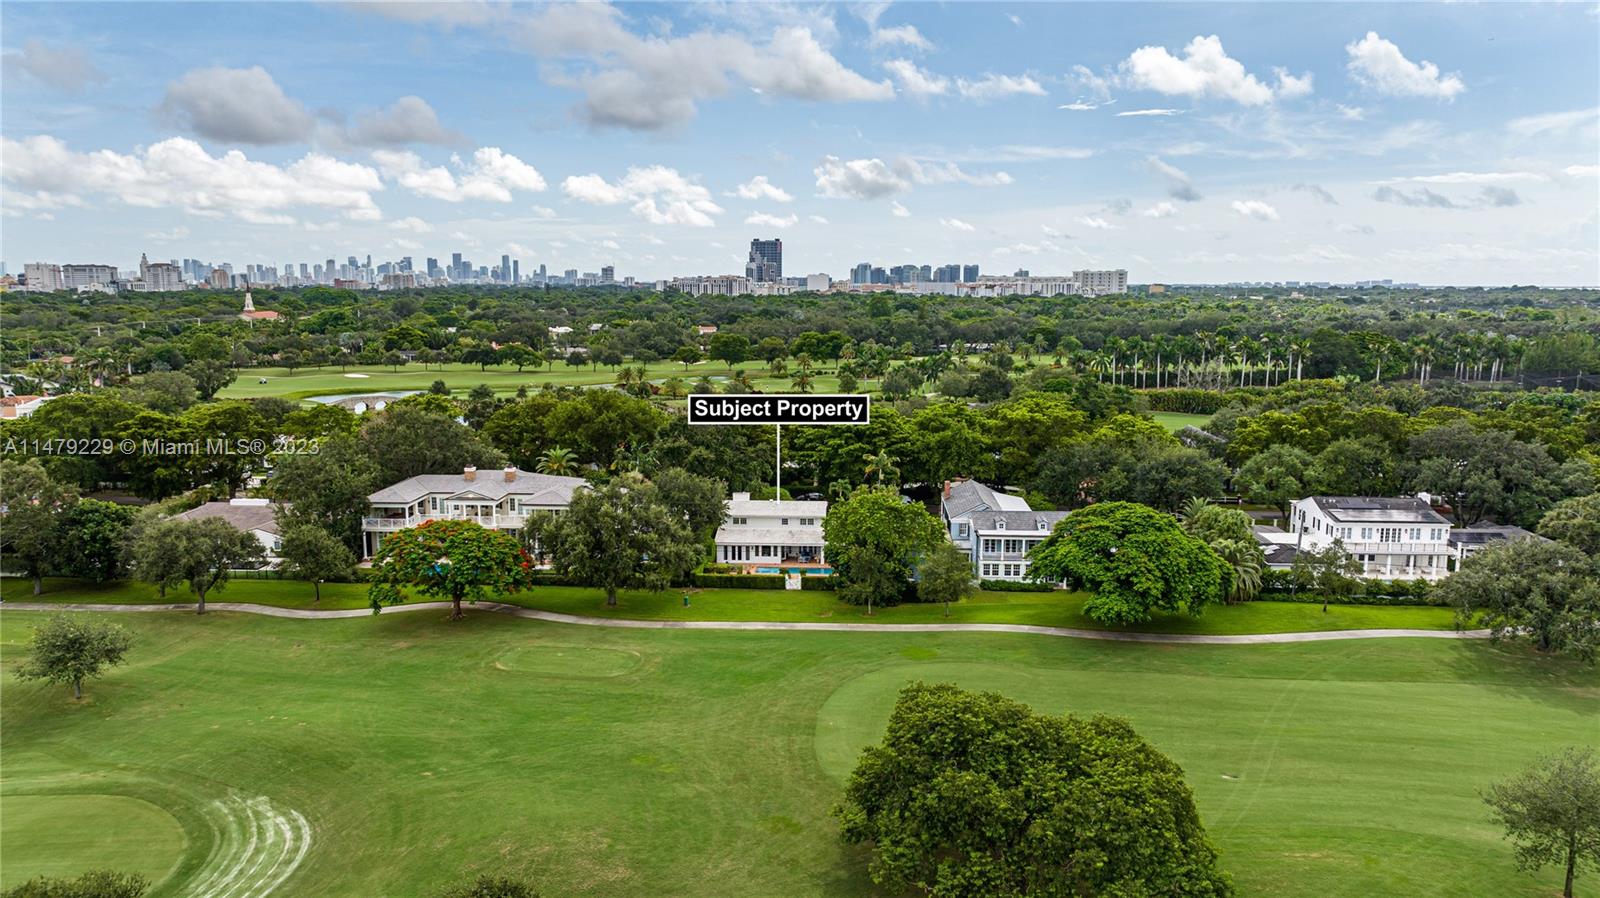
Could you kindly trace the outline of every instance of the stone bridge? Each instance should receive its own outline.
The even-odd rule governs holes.
[[[371,410],[382,410],[390,403],[402,397],[385,394],[370,394],[368,395],[360,395],[346,396],[336,400],[332,400],[328,404],[339,406],[358,414]]]

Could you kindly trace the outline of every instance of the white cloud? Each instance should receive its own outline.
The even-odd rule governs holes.
[[[1157,219],[1169,217],[1175,214],[1176,210],[1174,205],[1170,202],[1162,201],[1140,213],[1142,216]]]
[[[1146,46],[1137,49],[1119,65],[1123,83],[1132,88],[1152,90],[1166,95],[1199,98],[1225,98],[1247,106],[1263,105],[1279,98],[1285,99],[1302,96],[1311,92],[1311,76],[1307,74],[1297,78],[1284,69],[1277,69],[1278,83],[1276,90],[1245,70],[1243,64],[1227,55],[1219,38],[1212,36],[1195,36],[1184,49],[1182,58],[1172,55],[1164,47]]]
[[[911,180],[880,159],[876,158],[845,160],[829,155],[814,169],[817,190],[822,196],[840,198],[871,199],[911,189]]]
[[[420,97],[404,96],[387,108],[360,114],[344,136],[349,143],[360,146],[396,146],[415,143],[444,145],[461,142],[463,136],[441,125],[434,109]]]
[[[727,95],[739,83],[761,94],[821,102],[892,100],[895,91],[889,81],[872,81],[843,65],[820,44],[808,26],[788,25],[775,28],[769,41],[759,44],[740,34],[706,29],[681,36],[663,35],[639,36],[627,29],[623,12],[608,4],[551,4],[518,21],[512,36],[538,55],[554,61],[542,70],[548,82],[582,92],[581,116],[593,125],[655,131],[681,125],[696,117],[699,102]]]
[[[396,230],[406,231],[419,234],[428,233],[433,230],[432,226],[420,218],[411,216],[392,221],[390,227]]]
[[[745,218],[744,223],[748,225],[763,226],[777,228],[791,227],[798,223],[798,216],[794,214],[779,216],[767,213],[755,213]]]
[[[949,79],[924,70],[909,60],[903,59],[888,60],[883,65],[899,84],[902,91],[918,99],[946,94],[950,86]]]
[[[1267,203],[1257,200],[1236,201],[1230,204],[1233,211],[1244,217],[1267,221],[1277,221],[1280,217],[1276,209]]]
[[[470,162],[452,154],[451,162],[460,172],[460,177],[444,166],[426,166],[417,154],[410,151],[376,150],[371,155],[384,175],[416,194],[448,202],[459,202],[469,199],[511,203],[514,191],[539,192],[547,188],[545,180],[535,168],[496,147],[483,147],[475,151]]]
[[[1408,181],[1418,183],[1443,184],[1496,184],[1510,182],[1526,181],[1540,182],[1548,180],[1544,175],[1532,172],[1474,172],[1459,171],[1443,174],[1398,178],[1393,181]]]
[[[263,145],[300,142],[311,137],[316,120],[302,104],[286,96],[268,72],[257,66],[246,69],[215,67],[192,70],[167,86],[165,97],[158,111],[192,133],[218,141]]]
[[[1182,114],[1182,110],[1167,108],[1148,108],[1142,109],[1121,111],[1116,113],[1115,117],[1168,117]]]
[[[868,45],[875,48],[899,44],[921,50],[933,49],[933,43],[922,35],[914,25],[904,25],[873,30],[869,38]]]
[[[1516,136],[1523,138],[1529,138],[1547,135],[1561,135],[1584,127],[1593,132],[1600,124],[1600,107],[1595,108],[1540,114],[1516,118],[1508,122],[1507,129]]]
[[[169,138],[131,155],[107,150],[79,154],[55,137],[36,136],[17,141],[0,137],[0,155],[6,160],[0,178],[17,189],[106,195],[132,206],[151,208],[176,207],[198,215],[231,215],[246,221],[281,223],[292,221],[284,212],[299,207],[334,209],[351,219],[370,220],[382,218],[372,194],[384,188],[377,171],[364,165],[343,162],[315,152],[284,166],[250,160],[237,149],[214,157],[196,142],[185,138]]]
[[[1418,64],[1406,58],[1396,44],[1380,37],[1375,31],[1369,31],[1365,37],[1346,46],[1349,57],[1347,68],[1354,80],[1382,94],[1398,96],[1413,96],[1450,100],[1467,88],[1458,74],[1442,75],[1438,66],[1425,60]]]
[[[1149,156],[1146,161],[1150,168],[1165,178],[1167,182],[1167,192],[1172,198],[1185,202],[1195,202],[1201,199],[1201,195],[1193,185],[1187,173],[1155,156]]]
[[[939,221],[942,226],[954,230],[965,232],[972,232],[976,230],[975,226],[959,219],[951,218],[940,218]]]
[[[1076,218],[1077,222],[1089,228],[1099,230],[1113,230],[1120,229],[1120,226],[1111,223],[1102,217],[1096,216],[1083,216]]]
[[[826,217],[819,215],[811,215],[807,218],[813,223],[821,225],[827,225],[831,222]]]
[[[793,201],[793,195],[771,184],[768,178],[763,175],[758,175],[747,182],[738,186],[735,190],[735,194],[741,198],[752,200],[768,199],[785,203]]]
[[[630,167],[624,176],[613,184],[597,174],[570,176],[562,182],[562,189],[569,197],[588,204],[603,205],[631,203],[630,212],[652,224],[709,227],[716,224],[712,216],[725,211],[711,199],[710,191],[691,181],[672,168],[656,165],[645,167]]]
[[[1061,110],[1080,111],[1091,111],[1097,109],[1102,104],[1082,100],[1078,100],[1071,103],[1059,105],[1057,108]]]
[[[1600,165],[1571,165],[1563,169],[1562,173],[1570,177],[1593,177],[1600,176]]]
[[[423,244],[417,241],[406,238],[397,238],[391,241],[392,245],[396,248],[415,252],[419,251],[423,248]]]
[[[1344,120],[1353,121],[1360,121],[1364,119],[1365,111],[1362,107],[1350,106],[1343,104],[1336,104],[1337,109]]]
[[[957,78],[956,88],[962,97],[978,100],[987,100],[1016,95],[1026,95],[1045,96],[1046,92],[1039,82],[1027,75],[1012,76],[989,73],[976,80]]]
[[[1327,190],[1318,184],[1303,182],[1291,185],[1290,190],[1305,193],[1328,205],[1339,205],[1337,199]]]
[[[68,45],[50,46],[37,39],[28,39],[21,49],[3,53],[3,71],[7,78],[30,79],[61,91],[78,92],[93,84],[101,84],[107,80],[106,74],[94,66],[84,49]]]
[[[530,207],[535,216],[542,219],[553,219],[559,216],[556,210],[545,206],[535,205]]]
[[[898,201],[891,201],[890,206],[892,214],[896,217],[905,218],[911,217],[911,212],[902,204]]]

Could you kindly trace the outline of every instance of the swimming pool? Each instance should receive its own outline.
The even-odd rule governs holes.
[[[756,574],[784,574],[788,569],[776,567],[757,567],[754,569]],[[830,567],[824,567],[819,569],[805,569],[802,573],[813,575],[820,575],[825,576],[832,575],[833,571]]]

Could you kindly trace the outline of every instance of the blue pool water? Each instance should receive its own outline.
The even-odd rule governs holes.
[[[785,573],[787,569],[776,567],[756,567],[755,572],[759,574],[780,574]],[[807,569],[805,573],[810,574],[831,575],[833,572],[830,566],[818,569]]]

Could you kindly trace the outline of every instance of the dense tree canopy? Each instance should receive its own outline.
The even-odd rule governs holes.
[[[913,572],[925,557],[944,541],[944,532],[937,519],[919,504],[907,503],[892,489],[859,487],[844,500],[831,505],[822,523],[825,540],[825,556],[837,575],[839,599],[850,604],[867,605],[869,613],[873,604],[894,604],[908,597]]]
[[[951,685],[917,684],[902,689],[881,744],[866,748],[846,785],[845,799],[836,810],[845,842],[872,848],[871,878],[890,893],[914,892],[940,898],[1072,898],[1095,895],[1219,898],[1233,894],[1231,882],[1220,870],[1181,769],[1119,718],[1048,717],[997,694],[968,692]]]

